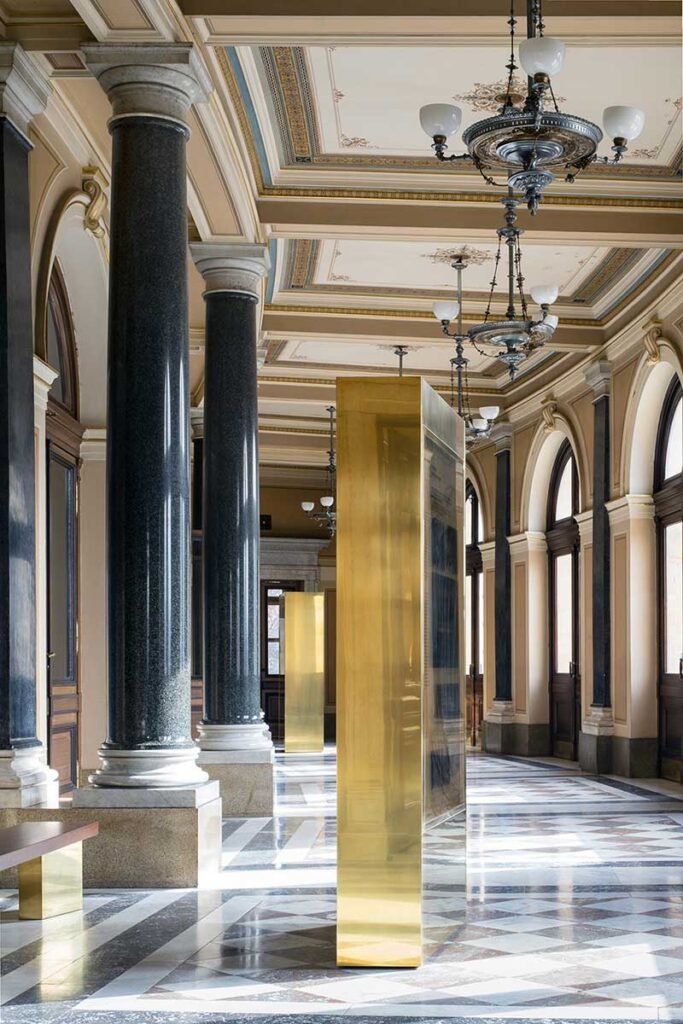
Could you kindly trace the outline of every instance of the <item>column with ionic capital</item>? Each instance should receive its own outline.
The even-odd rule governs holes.
[[[237,816],[273,814],[273,746],[260,706],[258,409],[257,404],[257,316],[263,278],[269,268],[267,250],[262,244],[192,244],[194,262],[204,278],[206,309],[204,413],[203,528],[204,642],[204,717],[199,727],[200,763],[212,778],[220,780],[225,814]]]
[[[508,423],[498,423],[493,427],[492,434],[496,450],[495,556],[495,695],[492,706],[486,714],[483,745],[487,751],[499,753],[510,753],[513,741],[514,710],[512,696],[512,684],[511,563],[508,537],[510,533],[512,425]]]
[[[612,368],[609,361],[599,361],[587,367],[584,377],[594,393],[593,408],[593,497],[590,538],[591,571],[591,651],[587,661],[591,671],[584,688],[588,706],[584,706],[583,720],[579,740],[579,761],[582,768],[595,773],[608,773],[612,771],[612,736],[614,729],[611,693],[611,648],[610,525],[607,504],[610,499],[610,399]]]
[[[48,80],[17,43],[1,43],[0,48],[0,548],[0,807],[20,808],[57,800],[56,774],[45,765],[45,749],[39,739],[37,718],[36,667],[36,617],[34,399],[28,156],[32,146],[28,138],[29,122],[44,109],[48,98]]]

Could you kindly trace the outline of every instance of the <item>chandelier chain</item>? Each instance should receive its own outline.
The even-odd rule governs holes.
[[[498,235],[498,245],[494,263],[494,270],[492,279],[490,282],[490,290],[486,309],[485,311],[484,322],[487,323],[491,312],[491,307],[497,283],[497,277],[499,265],[501,257],[502,240],[502,236]]]

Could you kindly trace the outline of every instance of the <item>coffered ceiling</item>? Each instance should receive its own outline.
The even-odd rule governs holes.
[[[194,111],[188,162],[191,230],[202,239],[267,241],[273,266],[264,305],[260,405],[264,461],[299,463],[324,462],[327,405],[334,400],[334,378],[345,373],[396,373],[395,345],[407,345],[406,370],[422,373],[448,395],[451,348],[430,312],[432,300],[453,294],[452,255],[465,253],[464,310],[466,323],[479,318],[487,305],[503,189],[489,186],[468,164],[438,165],[418,124],[419,105],[434,101],[454,102],[463,108],[463,127],[498,109],[508,56],[506,0],[257,0],[30,0],[0,0],[0,15],[7,38],[18,38],[49,66],[58,93],[94,138],[103,164],[108,160],[106,129],[78,48],[85,38],[125,41],[191,39],[201,52],[217,88],[212,100]],[[647,125],[620,168],[594,165],[572,184],[556,180],[536,218],[520,209],[525,282],[554,281],[561,287],[556,309],[561,321],[552,344],[526,363],[513,385],[503,366],[471,350],[467,377],[474,404],[491,397],[507,410],[593,355],[683,271],[682,100],[679,1],[656,0],[544,0],[547,31],[567,41],[566,66],[553,84],[560,106],[600,123],[603,106],[629,102],[645,109]],[[201,280],[191,276],[192,342],[201,351],[202,319]],[[201,371],[194,399],[201,401]]]

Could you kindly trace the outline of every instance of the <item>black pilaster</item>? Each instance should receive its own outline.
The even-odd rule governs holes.
[[[512,701],[512,637],[511,614],[511,562],[508,538],[510,530],[511,472],[511,461],[510,440],[506,438],[496,452],[496,500],[495,533],[495,697],[497,701]]]
[[[611,658],[610,597],[610,528],[608,511],[606,505],[610,498],[610,400],[608,394],[602,394],[594,402],[593,528],[592,564],[593,574],[593,684],[592,705],[598,707],[609,707],[611,703],[610,680]]]

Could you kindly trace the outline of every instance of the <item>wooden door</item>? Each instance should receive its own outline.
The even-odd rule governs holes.
[[[577,662],[578,642],[578,551],[574,549],[551,555],[551,648],[550,705],[552,755],[576,761],[578,754],[578,736],[581,718],[580,701],[580,681]]]
[[[659,524],[660,632],[659,716],[660,772],[662,777],[683,783],[683,541],[683,519],[672,517]]]
[[[48,535],[47,539],[48,567],[48,758],[50,766],[59,773],[60,792],[68,792],[78,785],[78,768],[80,693],[78,643],[78,520],[77,510],[78,458],[48,441],[47,458]]]
[[[281,613],[281,600],[286,592],[303,590],[303,583],[298,581],[268,580],[261,583],[261,705],[274,742],[280,744],[284,742],[284,697],[285,687],[283,645],[283,617]]]

